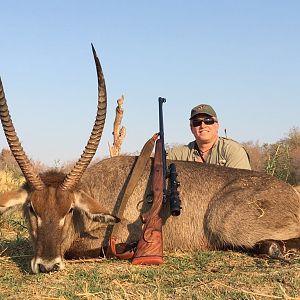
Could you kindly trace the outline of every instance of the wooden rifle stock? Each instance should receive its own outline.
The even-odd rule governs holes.
[[[133,264],[151,265],[152,264],[163,264],[163,249],[162,226],[162,221],[160,214],[163,202],[164,190],[164,182],[163,159],[163,143],[161,138],[156,141],[153,169],[152,180],[153,200],[151,209],[146,213],[141,216],[142,222],[144,223],[142,235],[138,243],[136,252],[132,261]]]

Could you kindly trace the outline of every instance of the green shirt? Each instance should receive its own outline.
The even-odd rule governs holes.
[[[217,141],[209,152],[206,163],[235,168],[246,169],[251,169],[247,152],[242,145],[235,141],[227,138],[222,137],[218,137]],[[194,161],[199,161],[201,158],[196,146],[195,149],[195,140],[187,145],[174,148],[169,150],[167,154],[167,159],[173,160]]]

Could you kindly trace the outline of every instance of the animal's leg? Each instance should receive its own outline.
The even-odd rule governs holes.
[[[93,222],[90,228],[94,225],[93,230],[87,231],[81,231],[80,236],[74,240],[71,246],[65,254],[65,259],[92,258],[104,257],[102,249],[103,243],[103,238],[105,230],[105,227],[97,222]]]
[[[265,240],[256,244],[252,250],[252,252],[253,252],[260,255],[266,255],[272,258],[283,258],[284,254],[286,253],[286,249],[284,241]]]
[[[297,239],[292,239],[285,241],[265,240],[257,243],[252,250],[254,253],[258,254],[267,255],[272,258],[282,258],[286,255],[290,253],[296,252],[300,252],[300,238],[295,238]]]
[[[289,251],[293,251],[300,252],[300,238],[295,238],[297,239],[292,239],[285,241],[285,245],[287,253]]]
[[[72,246],[65,254],[65,258],[68,259],[74,259],[95,258],[104,257],[103,252],[101,247],[102,245],[102,239],[96,239],[98,238],[93,239],[89,238],[79,238],[73,242]]]
[[[293,189],[288,186],[284,186],[284,193],[279,194],[277,189],[261,185],[254,185],[247,182],[240,182],[240,180],[230,184],[211,201],[205,215],[204,222],[204,231],[210,245],[218,249],[229,247],[250,249],[254,248],[256,244],[266,240],[279,241],[284,241],[300,238],[300,199]],[[270,251],[275,255],[278,247],[273,245]]]

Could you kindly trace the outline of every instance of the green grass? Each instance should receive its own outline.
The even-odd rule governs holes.
[[[65,269],[58,273],[30,275],[30,261],[32,252],[27,232],[19,213],[16,212],[0,221],[0,299],[120,299],[212,299],[248,299],[300,299],[300,256],[295,255],[287,261],[264,259],[242,253],[217,251],[188,253],[165,253],[164,264],[160,266],[135,266],[126,261],[106,260],[67,261]]]
[[[1,271],[0,290],[1,299],[119,299],[268,299],[295,299],[300,296],[299,285],[299,273],[300,261],[289,264],[285,263],[267,261],[263,264],[257,262],[258,258],[254,258],[243,254],[235,253],[209,252],[205,253],[168,255],[163,266],[145,267],[133,266],[128,262],[112,260],[108,261],[86,262],[67,262],[65,270],[58,273],[49,274],[29,275],[29,269],[23,269],[18,266],[17,259],[4,259],[0,262],[5,266],[6,272]],[[203,267],[202,259],[208,262]],[[198,268],[199,263],[202,267]]]

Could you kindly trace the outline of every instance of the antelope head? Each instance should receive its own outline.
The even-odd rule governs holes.
[[[107,100],[105,81],[101,66],[95,50],[92,44],[92,49],[95,62],[98,79],[98,106],[96,118],[92,131],[86,146],[80,158],[69,173],[67,175],[58,173],[50,172],[43,174],[38,174],[25,153],[18,138],[9,113],[1,79],[0,80],[0,117],[6,138],[12,153],[21,169],[26,180],[26,182],[19,190],[6,193],[0,196],[0,213],[11,207],[18,204],[23,204],[24,214],[29,224],[29,229],[33,244],[34,255],[31,261],[31,268],[33,273],[57,271],[64,267],[63,258],[65,252],[70,246],[74,239],[69,237],[75,234],[74,211],[85,214],[90,218],[96,221],[110,223],[114,223],[119,221],[117,218],[111,215],[101,207],[97,201],[86,194],[78,188],[81,177],[91,161],[96,151],[100,141],[105,121],[106,114]]]

